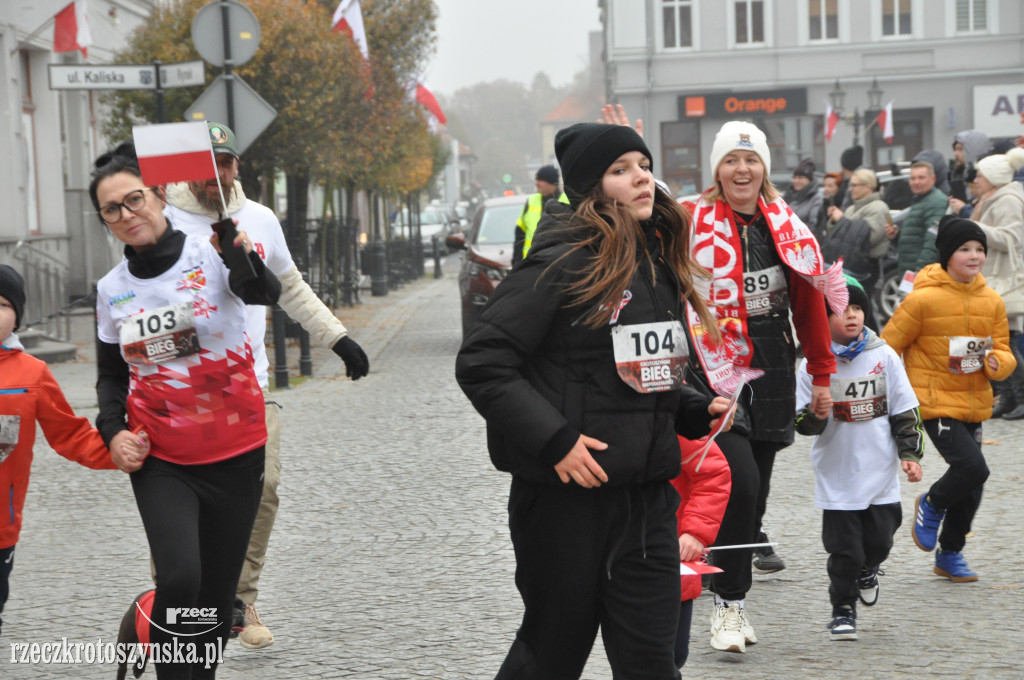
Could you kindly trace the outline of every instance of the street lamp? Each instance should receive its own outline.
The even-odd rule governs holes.
[[[861,116],[859,109],[855,107],[854,113],[844,115],[843,110],[844,99],[846,94],[837,78],[833,89],[829,94],[830,101],[833,109],[842,119],[854,126],[854,146],[859,145],[860,125],[864,125],[866,131],[874,121],[870,112],[879,110],[884,92],[878,85],[877,78],[873,78],[872,85],[868,90],[868,110]]]

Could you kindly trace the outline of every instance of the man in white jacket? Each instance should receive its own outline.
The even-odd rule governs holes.
[[[344,361],[349,379],[356,380],[368,374],[369,362],[364,351],[348,334],[343,324],[303,280],[290,255],[281,226],[273,211],[245,197],[241,183],[237,181],[239,157],[235,135],[227,126],[212,122],[208,125],[227,211],[225,215],[216,180],[172,184],[167,187],[167,206],[164,212],[173,227],[188,234],[210,235],[212,223],[228,217],[233,218],[249,237],[255,250],[281,282],[282,292],[278,304],[309,333],[313,342],[330,348]],[[258,592],[257,588],[279,502],[276,490],[280,479],[280,432],[277,412],[270,399],[268,372],[269,367],[264,340],[266,332],[266,307],[248,306],[247,330],[252,346],[257,377],[267,403],[266,420],[268,434],[263,492],[237,591],[238,598],[244,603],[245,625],[238,637],[242,646],[249,649],[260,649],[273,643],[273,635],[260,619],[254,605]]]

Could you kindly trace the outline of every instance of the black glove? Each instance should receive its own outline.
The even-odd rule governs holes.
[[[346,367],[346,374],[351,380],[356,380],[367,375],[369,370],[369,361],[367,356],[359,344],[352,340],[348,335],[341,339],[332,347],[332,351],[342,359]]]

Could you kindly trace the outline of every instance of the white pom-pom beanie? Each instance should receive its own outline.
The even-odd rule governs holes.
[[[1016,171],[1024,166],[1024,148],[1016,147],[1006,153],[987,156],[979,160],[976,165],[977,171],[995,187],[1000,187],[1012,181]]]
[[[724,124],[716,135],[711,152],[710,158],[713,178],[717,175],[717,168],[725,156],[732,151],[739,150],[753,151],[759,156],[765,168],[765,177],[769,177],[771,170],[771,163],[770,154],[765,134],[757,127],[750,123],[742,121],[731,121]]]

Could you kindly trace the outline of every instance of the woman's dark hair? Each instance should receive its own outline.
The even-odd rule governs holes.
[[[94,161],[89,188],[89,194],[94,208],[98,213],[100,208],[97,193],[97,187],[102,180],[122,172],[127,172],[141,178],[142,177],[135,148],[133,142],[122,142],[115,148],[102,154]]]

